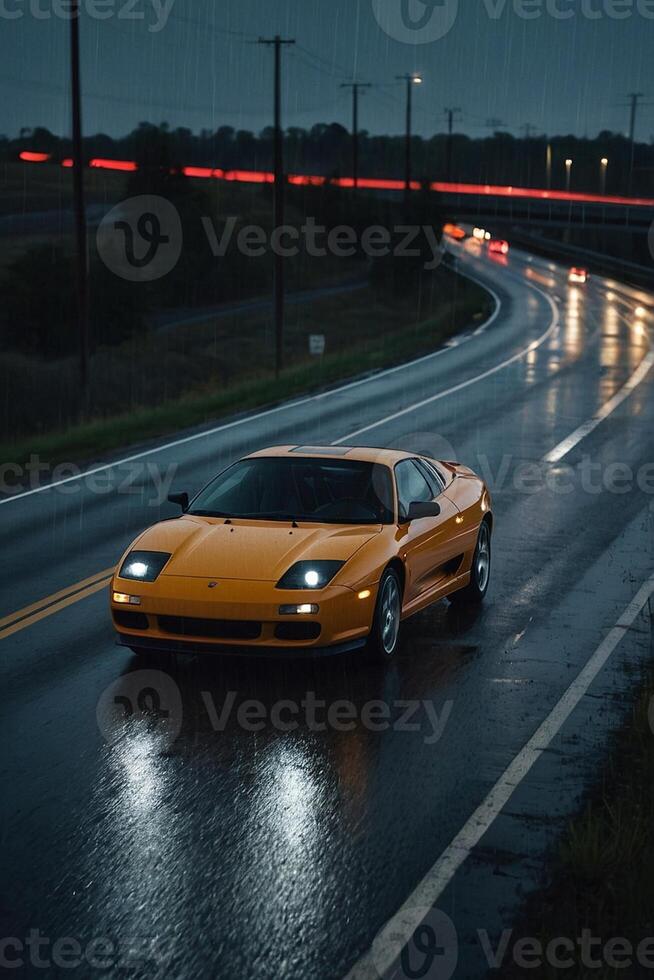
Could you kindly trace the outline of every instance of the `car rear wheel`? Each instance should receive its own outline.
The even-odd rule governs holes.
[[[402,604],[402,591],[399,577],[395,569],[386,569],[380,582],[371,632],[368,643],[368,648],[371,658],[378,662],[386,662],[394,656],[398,646]]]
[[[485,520],[481,525],[472,564],[471,575],[471,580],[468,586],[452,594],[449,598],[451,603],[479,603],[483,601],[489,587],[491,570],[491,534],[489,525]]]

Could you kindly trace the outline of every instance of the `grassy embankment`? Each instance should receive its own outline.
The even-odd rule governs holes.
[[[95,354],[91,382],[99,393],[100,417],[58,431],[56,416],[48,406],[58,406],[59,412],[76,391],[76,364],[73,358],[56,364],[34,364],[16,373],[16,383],[23,385],[23,394],[9,395],[35,418],[47,418],[50,428],[1,444],[0,459],[20,462],[35,453],[52,462],[94,458],[111,450],[313,390],[348,377],[394,364],[437,348],[449,337],[489,315],[492,301],[486,292],[443,268],[430,277],[430,296],[392,301],[370,285],[345,295],[327,297],[288,308],[285,369],[277,380],[272,371],[272,340],[269,314],[243,314],[160,334],[156,333]],[[310,333],[325,333],[327,346],[323,359],[310,358],[307,341]],[[9,378],[5,356],[5,377]],[[228,347],[229,359],[222,357]]]
[[[547,885],[527,898],[515,928],[515,935],[537,937],[545,951],[551,940],[562,936],[576,944],[584,929],[602,942],[593,946],[591,955],[597,966],[584,965],[579,944],[571,954],[558,950],[561,959],[573,958],[575,964],[564,969],[546,963],[527,972],[537,980],[555,980],[562,976],[576,980],[653,976],[654,972],[654,796],[652,785],[654,774],[654,671],[649,670],[623,725],[613,739],[600,779],[590,792],[580,812],[571,821],[550,864]],[[638,946],[650,938],[648,949],[649,965],[639,961]],[[520,968],[506,969],[506,976],[511,979],[525,976]],[[607,951],[607,943],[620,939],[631,945],[632,953],[624,943]]]
[[[3,393],[0,417],[0,460],[21,464],[34,452],[51,463],[90,460],[110,451],[281,400],[436,349],[452,335],[488,316],[493,302],[485,291],[444,267],[412,278],[409,288],[392,289],[383,276],[367,283],[368,265],[360,258],[310,257],[303,253],[287,265],[288,292],[319,289],[356,279],[364,284],[355,291],[288,304],[286,319],[284,372],[276,380],[273,369],[274,338],[271,308],[210,317],[194,325],[142,330],[120,343],[95,349],[91,363],[91,405],[85,421],[77,422],[78,378],[75,354],[53,359],[10,350],[0,353],[0,389]],[[54,167],[13,164],[7,165],[0,201],[0,212],[69,210],[70,206],[70,173]],[[209,212],[218,223],[229,215],[271,228],[270,188],[199,180]],[[111,206],[125,195],[125,175],[91,170],[88,176],[88,203]],[[71,247],[70,230],[59,234],[46,227],[40,234],[6,239],[5,262],[0,262],[0,281],[7,261],[38,241]],[[304,197],[289,194],[288,219],[298,226],[308,214],[328,214],[333,205],[309,193]],[[270,283],[261,290],[261,269],[252,267],[252,283],[247,268],[241,271],[239,303],[258,296],[270,297]],[[326,334],[326,355],[318,360],[309,356],[308,337],[314,333]],[[361,202],[350,201],[340,219],[364,219],[355,213]],[[180,313],[193,311],[187,297],[174,295]],[[216,275],[225,274],[225,266],[216,265]],[[390,211],[385,217],[393,221],[398,217]]]

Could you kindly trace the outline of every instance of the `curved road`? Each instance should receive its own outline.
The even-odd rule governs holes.
[[[79,976],[305,978],[392,975],[393,941],[387,934],[368,952],[384,924],[419,920],[436,898],[456,928],[458,964],[445,959],[439,977],[484,976],[476,930],[509,927],[521,889],[536,881],[544,850],[582,788],[633,673],[650,648],[649,622],[638,606],[606,666],[594,672],[578,706],[556,726],[546,750],[505,801],[489,794],[593,655],[652,572],[652,501],[654,497],[654,385],[646,308],[652,297],[597,278],[583,288],[568,287],[566,268],[513,251],[508,261],[493,261],[470,246],[456,249],[461,268],[493,290],[498,306],[490,322],[439,352],[399,368],[138,452],[78,479],[59,472],[57,484],[0,500],[0,630],[3,892],[0,896],[0,937],[16,939],[0,955],[23,962],[25,975],[70,975]],[[406,447],[464,461],[486,476],[495,497],[494,579],[483,611],[463,617],[442,603],[406,624],[400,655],[388,670],[364,668],[354,657],[302,664],[183,658],[141,664],[114,643],[106,605],[106,571],[140,528],[175,510],[163,500],[169,488],[193,490],[237,456],[269,444],[334,442]],[[451,844],[486,800],[484,835],[453,861]],[[29,930],[49,939],[36,949]],[[73,945],[53,949],[63,936]]]

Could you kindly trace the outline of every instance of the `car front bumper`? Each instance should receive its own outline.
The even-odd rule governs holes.
[[[376,587],[370,586],[365,598],[347,587],[329,586],[322,590],[280,590],[271,582],[194,578],[161,575],[155,583],[143,583],[114,577],[111,582],[110,601],[113,622],[121,644],[132,647],[201,651],[213,648],[234,648],[271,653],[296,650],[319,653],[332,648],[350,648],[361,644],[370,632],[376,598]],[[284,615],[280,613],[280,605],[318,605],[319,613]],[[113,602],[113,592],[139,597],[139,605]]]

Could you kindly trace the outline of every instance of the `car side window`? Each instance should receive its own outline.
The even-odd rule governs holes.
[[[408,515],[409,507],[412,502],[428,502],[433,500],[434,495],[431,487],[413,460],[406,460],[399,463],[395,469],[398,497],[400,519],[405,519]]]
[[[433,497],[435,498],[441,494],[444,491],[445,487],[444,481],[436,469],[428,462],[424,460],[416,460],[417,464],[425,476],[432,487],[433,491]]]

